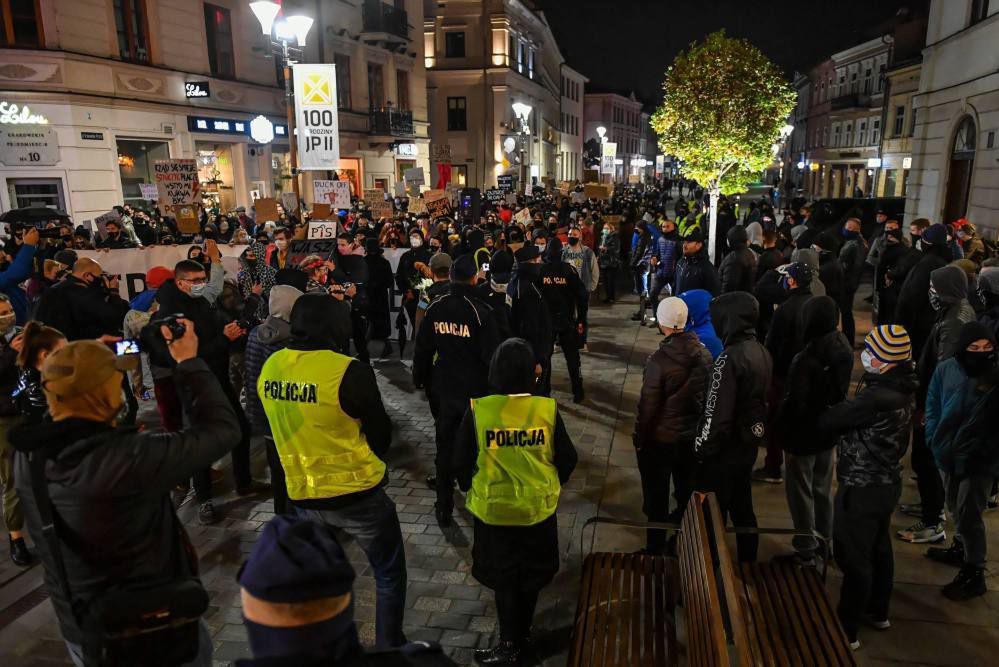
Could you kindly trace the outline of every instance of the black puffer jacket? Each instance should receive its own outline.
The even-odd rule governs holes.
[[[745,228],[741,226],[735,226],[728,230],[727,239],[730,251],[724,258],[719,269],[720,293],[726,293],[736,291],[752,292],[755,284],[756,262],[756,255],[748,246],[748,236]]]
[[[711,354],[693,332],[683,332],[664,338],[659,347],[648,359],[645,366],[634,435],[635,449],[658,445],[688,444],[692,442],[703,401],[712,360]]]
[[[706,249],[702,248],[697,254],[690,256],[683,256],[677,263],[675,273],[674,295],[695,289],[703,289],[715,296],[719,294],[718,278],[714,267],[708,259]]]
[[[778,378],[786,378],[793,358],[804,346],[803,336],[804,330],[802,311],[805,304],[812,296],[808,286],[794,288],[787,293],[787,297],[774,312],[765,342],[766,347],[773,357],[774,373]]]
[[[835,438],[827,432],[820,431],[817,427],[818,419],[827,408],[844,400],[848,391],[853,363],[853,353],[847,340],[837,329],[840,311],[831,296],[809,298],[802,310],[805,347],[793,358],[786,381],[783,400],[774,427],[783,433],[782,441],[787,451],[796,455],[813,455],[827,450],[835,446]]]
[[[901,285],[896,308],[894,314],[894,322],[903,326],[910,335],[914,358],[919,359],[935,321],[935,312],[930,306],[928,295],[930,284],[930,273],[947,265],[949,261],[950,251],[944,246],[928,246],[922,251],[918,260],[905,277],[904,281]]]
[[[827,410],[819,420],[818,429],[838,437],[838,460],[837,477],[840,484],[857,487],[874,486],[885,486],[901,483],[902,460],[908,447],[910,429],[915,409],[916,376],[911,363],[903,363],[879,375],[865,374],[855,397],[841,402]]]
[[[712,367],[703,412],[700,419],[695,440],[695,454],[698,459],[733,465],[751,465],[756,459],[758,448],[765,438],[765,425],[767,410],[767,393],[772,380],[773,364],[770,354],[755,336],[758,314],[758,303],[752,295],[745,292],[733,292],[714,299],[710,306],[711,317],[717,333],[726,347]]]
[[[177,365],[178,392],[191,399],[190,427],[177,433],[141,432],[126,428],[114,429],[105,424],[81,419],[25,424],[10,431],[10,441],[17,451],[15,478],[29,532],[45,569],[45,585],[51,596],[65,641],[80,643],[83,638],[55,572],[55,561],[42,534],[40,518],[31,485],[29,454],[48,457],[45,472],[55,515],[59,516],[61,548],[72,594],[85,602],[117,583],[129,579],[186,573],[170,490],[230,451],[240,439],[239,423],[217,380],[202,360],[193,359]]]

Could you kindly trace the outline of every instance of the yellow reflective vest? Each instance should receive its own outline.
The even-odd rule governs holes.
[[[283,468],[289,498],[295,500],[331,498],[367,490],[377,485],[384,477],[386,466],[372,451],[360,429],[360,421],[345,413],[339,404],[339,390],[345,372],[353,359],[328,350],[306,351],[283,349],[272,354],[262,367],[257,386],[258,394],[269,422],[276,447]]]
[[[554,399],[525,395],[494,395],[471,400],[478,451],[476,464],[477,470],[466,498],[466,508],[484,523],[501,526],[531,526],[544,520],[555,513],[560,493],[560,484],[557,471],[553,463],[556,408]]]

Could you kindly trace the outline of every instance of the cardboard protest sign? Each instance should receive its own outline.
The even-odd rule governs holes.
[[[107,238],[106,224],[109,222],[113,222],[120,223],[120,216],[116,211],[112,210],[112,211],[97,217],[93,221],[97,231],[102,240]]]
[[[409,201],[408,211],[413,214],[418,214],[423,213],[427,211],[426,204],[425,200],[421,198],[411,198]]]
[[[256,219],[258,223],[270,221],[277,221],[279,217],[277,205],[277,200],[273,198],[260,198],[255,201],[254,205],[256,213]]]
[[[339,223],[335,220],[310,220],[308,228],[308,240],[323,240],[336,239],[339,232]]]
[[[582,192],[572,192],[570,195],[572,204],[580,204],[585,203],[586,199],[586,195]]]
[[[584,185],[584,194],[587,199],[609,199],[611,195],[611,189],[608,185],[588,183]]]
[[[531,213],[529,209],[525,207],[516,213],[514,217],[514,221],[526,224],[531,221]]]
[[[198,177],[198,168],[196,159],[169,159],[167,160],[155,160],[154,165],[154,175],[159,203],[170,206],[175,206],[198,203],[200,199],[200,183]]]
[[[154,183],[140,183],[139,188],[143,199],[149,201],[156,201],[158,198],[158,186]]]
[[[430,190],[424,194],[424,200],[426,207],[432,218],[447,217],[451,216],[453,211],[451,204],[444,190]]]
[[[283,192],[281,196],[281,203],[286,213],[290,214],[298,209],[299,205],[297,198],[294,192]]]
[[[370,205],[376,202],[384,201],[385,197],[385,192],[380,188],[368,188],[363,190],[363,200]]]
[[[312,216],[313,220],[328,219],[333,217],[332,207],[329,204],[317,203],[313,205]]]
[[[558,189],[561,194],[568,196],[574,187],[574,183],[570,181],[561,181],[559,184]]]
[[[370,203],[369,208],[373,219],[390,218],[393,214],[393,203],[390,201],[381,200]]]
[[[426,181],[424,171],[422,167],[418,168],[414,168],[406,170],[403,175],[406,182],[411,185],[416,186],[424,185]]]
[[[400,180],[395,182],[394,187],[394,193],[396,197],[406,197],[406,184],[404,180]]]

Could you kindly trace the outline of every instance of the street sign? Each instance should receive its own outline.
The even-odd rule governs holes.
[[[294,64],[294,75],[295,103],[298,139],[298,170],[332,170],[338,168],[340,156],[335,66],[326,64]]]

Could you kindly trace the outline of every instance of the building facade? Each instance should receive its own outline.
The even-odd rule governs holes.
[[[912,143],[912,168],[909,178],[906,207],[906,218],[926,217],[932,221],[949,223],[965,217],[994,239],[999,231],[999,152],[996,147],[996,134],[999,129],[999,21],[999,3],[979,0],[932,0],[919,88],[914,100],[915,127]]]
[[[277,196],[292,190],[282,70],[247,3],[240,0],[37,0],[30,11],[4,26],[0,47],[0,103],[31,115],[5,116],[0,125],[7,134],[33,129],[44,149],[20,156],[6,150],[0,157],[0,210],[41,203],[64,209],[78,222],[105,213],[115,204],[144,202],[140,185],[153,182],[153,163],[162,158],[197,158],[205,205],[225,210],[250,205],[257,196]],[[380,183],[389,188],[403,168],[429,164],[422,45],[401,8],[391,15],[364,2],[360,7],[285,1],[286,13],[319,13],[301,58],[303,62],[337,62],[341,160],[339,177],[349,179],[357,191]],[[251,136],[250,121],[262,115],[273,124],[274,141],[259,143]],[[326,178],[326,172],[307,172],[302,178],[302,198],[311,203],[311,177]],[[32,116],[46,119],[45,125],[23,123]],[[423,11],[417,0],[406,0],[411,9]],[[398,155],[403,140],[411,146]],[[388,15],[396,21],[385,26]]]
[[[557,180],[562,172],[563,148],[575,142],[562,143],[563,98],[560,83],[568,70],[543,13],[524,0],[448,0],[425,4],[424,43],[432,142],[449,148],[451,159],[451,179],[456,185],[483,188],[496,187],[500,176],[514,176],[519,190],[526,184]],[[514,105],[529,110],[523,118],[514,111]]]
[[[601,140],[596,129],[601,126],[606,129],[605,140],[616,144],[615,172],[612,181],[617,182],[627,182],[630,175],[637,175],[637,170],[643,171],[645,158],[641,152],[644,133],[642,127],[642,103],[636,99],[634,93],[625,94],[601,90],[586,93],[584,111],[585,121],[584,142],[591,139]]]
[[[570,181],[582,179],[583,163],[584,97],[587,78],[564,64],[561,69],[561,139],[559,180]]]

